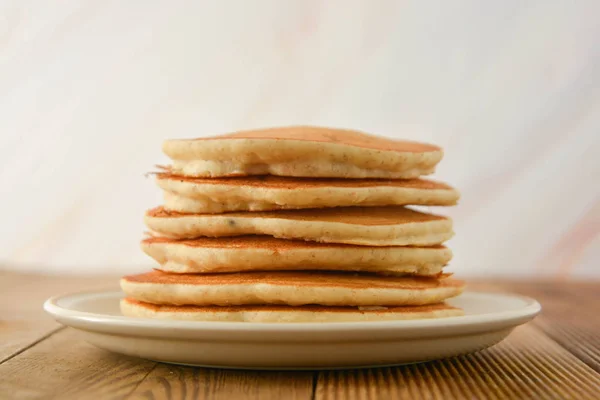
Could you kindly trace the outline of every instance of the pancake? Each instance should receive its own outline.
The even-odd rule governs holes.
[[[458,191],[443,183],[424,179],[397,180],[359,179],[352,180],[334,179],[315,179],[266,176],[231,178],[189,178],[176,176],[168,173],[157,174],[157,183],[165,192],[165,208],[174,211],[193,213],[218,213],[236,211],[255,211],[351,206],[426,205],[434,205],[447,206],[456,204],[459,197]]]
[[[124,316],[170,320],[200,321],[280,323],[374,321],[440,318],[464,315],[462,310],[443,303],[421,306],[385,307],[341,307],[307,306],[294,307],[286,306],[207,306],[203,307],[195,306],[180,306],[158,305],[136,301],[127,297],[121,301],[121,310]]]
[[[301,126],[294,126],[236,132],[224,135],[194,139],[166,140],[163,145],[163,152],[173,160],[172,173],[190,177],[207,177],[267,175],[306,177],[370,178],[416,178],[420,176],[433,173],[436,165],[444,157],[441,148],[433,145],[401,140],[394,140],[357,131],[319,127]]]
[[[328,243],[341,243],[371,246],[404,246],[408,245],[425,246],[441,244],[453,236],[452,221],[446,217],[420,212],[399,206],[387,207],[345,207],[333,208],[216,214],[187,214],[168,211],[161,207],[149,210],[145,215],[145,223],[151,231],[173,238],[218,237],[255,234],[287,239],[300,239]]]
[[[218,305],[222,306],[237,305],[280,304],[295,306],[313,304],[332,306],[391,306],[436,304],[461,293],[464,286],[463,282],[449,278],[443,279],[407,277],[381,276],[363,273],[274,271],[266,272],[247,272],[223,274],[172,274],[154,270],[148,273],[128,276],[121,279],[121,287],[127,296],[136,300],[156,304],[185,305]]]
[[[208,273],[268,270],[326,270],[363,271],[393,275],[412,274],[426,276],[436,276],[442,272],[442,267],[450,261],[453,253],[445,246],[423,247],[373,247],[338,244],[327,244],[312,242],[278,239],[266,236],[240,236],[224,238],[202,238],[191,240],[181,240],[157,237],[147,238],[140,243],[143,251],[158,262],[161,270],[176,273]]]

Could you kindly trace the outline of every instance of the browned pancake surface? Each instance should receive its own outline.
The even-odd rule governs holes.
[[[423,213],[400,206],[387,206],[385,207],[346,207],[292,210],[281,210],[262,212],[238,212],[224,214],[228,216],[233,216],[241,218],[275,218],[308,221],[336,222],[367,226],[388,225],[394,225],[408,223],[426,222],[447,219],[447,217],[427,213]],[[157,207],[148,211],[148,215],[154,217],[173,217],[191,215],[187,214],[167,211],[161,207]]]
[[[411,152],[416,153],[425,152],[440,151],[439,147],[429,144],[400,140],[394,140],[357,131],[331,128],[304,126],[293,126],[289,127],[282,127],[254,130],[249,130],[214,136],[194,139],[190,140],[199,140],[250,139],[290,140],[340,144],[371,149],[402,152]]]
[[[365,246],[346,244],[325,243],[294,240],[278,239],[270,236],[250,235],[245,236],[225,237],[201,237],[194,239],[175,239],[163,237],[149,237],[141,241],[144,243],[158,243],[179,244],[194,247],[219,248],[227,248],[238,249],[245,248],[268,249],[276,252],[288,249],[305,249],[328,248],[338,248],[342,249],[355,248],[365,248]],[[419,248],[445,249],[444,245],[435,245],[433,246],[418,246]],[[400,246],[381,246],[376,249],[400,247]],[[417,248],[417,246],[402,246],[403,247],[413,247]]]
[[[354,289],[385,289],[390,288],[399,289],[423,290],[444,287],[460,287],[465,284],[461,281],[449,278],[443,279],[409,276],[378,276],[373,274],[361,273],[327,272],[305,271],[301,272],[291,271],[247,272],[235,273],[205,274],[182,274],[168,273],[155,270],[147,273],[125,276],[123,279],[129,282],[136,283],[166,284],[203,285],[216,285],[265,284],[282,286],[344,287]]]
[[[158,305],[139,301],[126,297],[125,301],[130,304],[148,309],[155,312],[230,312],[253,311],[292,312],[328,312],[351,313],[363,313],[367,312],[371,314],[403,313],[430,312],[445,310],[457,310],[458,308],[449,305],[445,303],[417,306],[395,306],[382,308],[366,309],[368,307],[343,307],[311,305],[299,306],[267,305],[227,306],[198,306],[184,305],[180,306],[168,305]]]
[[[266,175],[241,177],[210,178],[195,178],[176,175],[169,173],[156,173],[157,179],[168,180],[175,180],[207,185],[223,185],[256,187],[277,189],[292,190],[311,188],[327,188],[336,187],[349,188],[382,187],[380,186],[407,188],[412,189],[434,190],[438,189],[447,190],[453,190],[452,187],[444,183],[428,179],[344,179],[322,178],[318,179],[312,178],[297,178]]]

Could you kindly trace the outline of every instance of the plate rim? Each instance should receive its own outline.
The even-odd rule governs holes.
[[[479,333],[515,327],[532,319],[541,311],[541,304],[531,297],[507,293],[466,290],[461,296],[466,294],[470,295],[499,296],[512,299],[517,298],[524,302],[523,307],[514,310],[444,318],[390,321],[311,322],[293,323],[231,322],[221,321],[169,321],[146,318],[136,318],[78,311],[61,306],[59,302],[70,297],[102,295],[123,298],[123,293],[118,290],[97,290],[67,293],[51,297],[44,302],[43,309],[60,323],[87,331],[119,334],[123,334],[147,337],[169,337],[206,339],[206,334],[224,341],[231,340],[267,340],[264,334],[278,334],[281,341],[300,341],[331,340],[322,338],[344,333],[345,337],[337,337],[340,341],[363,339],[366,334],[376,334],[379,339],[424,336],[449,336]]]

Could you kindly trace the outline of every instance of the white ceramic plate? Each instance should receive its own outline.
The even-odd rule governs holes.
[[[467,292],[448,302],[465,310],[466,316],[434,319],[399,321],[330,323],[293,323],[283,324],[261,323],[170,321],[124,317],[120,314],[119,301],[122,296],[121,292],[93,292],[54,297],[46,301],[44,308],[59,322],[79,330],[86,341],[101,348],[115,352],[170,363],[227,368],[277,369],[310,369],[347,368],[404,364],[444,358],[477,351],[496,344],[507,336],[513,328],[532,319],[541,309],[539,303],[532,299],[513,295]]]

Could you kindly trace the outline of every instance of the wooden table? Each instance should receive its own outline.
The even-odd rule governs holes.
[[[442,361],[390,368],[312,372],[276,372],[240,371],[182,367],[122,356],[98,349],[80,340],[77,333],[71,329],[62,327],[43,314],[41,303],[49,296],[64,292],[117,287],[117,277],[88,278],[58,277],[18,274],[0,271],[0,399],[206,399],[456,399],[600,399],[600,283],[502,282],[494,283],[476,282],[471,287],[497,291],[508,290],[536,297],[544,307],[543,313],[534,322],[516,329],[507,340],[494,347],[475,354]]]

